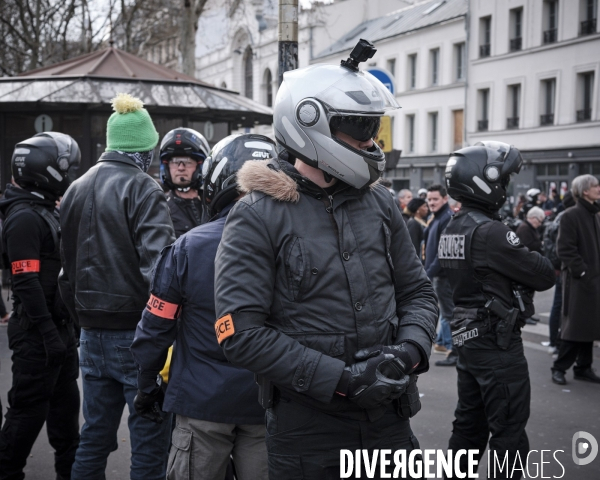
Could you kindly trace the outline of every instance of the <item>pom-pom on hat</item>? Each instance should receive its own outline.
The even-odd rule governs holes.
[[[115,111],[108,120],[107,127],[107,144],[106,151],[139,152],[146,152],[154,149],[158,143],[159,136],[148,112],[143,107],[143,102],[137,98],[125,93],[118,93],[116,97],[111,100],[112,106]]]

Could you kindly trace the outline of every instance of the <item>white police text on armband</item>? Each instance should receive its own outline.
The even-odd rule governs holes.
[[[465,260],[465,235],[451,234],[445,234],[440,237],[438,249],[438,259],[457,260]]]

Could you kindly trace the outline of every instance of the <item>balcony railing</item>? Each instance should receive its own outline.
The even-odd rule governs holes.
[[[553,125],[554,123],[554,114],[552,113],[548,114],[546,114],[540,115],[540,123],[542,126],[545,125]]]
[[[518,129],[519,127],[519,117],[508,117],[507,120],[507,124],[506,128],[509,129]]]
[[[582,36],[596,33],[596,18],[591,19],[586,21],[582,21],[581,24],[580,35]]]
[[[591,120],[591,108],[584,108],[586,109],[578,110],[576,113],[577,120],[578,122],[587,121]]]
[[[488,129],[488,120],[479,120],[478,123],[478,131],[487,131]]]
[[[553,29],[547,30],[543,32],[543,42],[544,44],[548,44],[553,43],[557,41],[557,28]]]
[[[522,38],[520,37],[515,37],[517,38],[510,39],[510,51],[513,52],[518,51],[522,49]]]
[[[490,56],[491,46],[490,44],[483,44],[485,45],[480,45],[480,58],[488,57]]]

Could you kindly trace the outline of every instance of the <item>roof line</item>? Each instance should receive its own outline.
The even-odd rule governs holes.
[[[121,58],[120,52],[117,50],[115,50],[114,53],[117,60],[129,75],[132,78],[137,78],[133,71],[129,68],[125,61]]]
[[[427,28],[434,26],[439,25],[453,21],[462,17],[466,17],[466,14],[460,14],[460,15],[442,20],[438,22],[432,23],[419,27],[409,30],[393,34],[388,36],[382,37],[373,42],[378,42],[389,39],[395,37],[404,35],[418,31]],[[341,53],[342,52],[349,51],[354,47],[346,47],[341,49],[330,52],[324,55],[318,55],[313,58],[314,60],[319,59],[325,58],[329,56]]]
[[[70,60],[65,61],[65,65],[61,68],[55,71],[52,75],[58,75],[62,72],[80,64],[84,63],[90,58],[86,56],[85,58],[81,58],[78,60],[77,58],[71,59],[74,61],[68,61]],[[52,64],[48,66],[42,67],[36,70],[31,71],[27,72],[22,73],[27,73],[46,70],[52,68]],[[92,56],[97,55],[101,52],[92,52]]]
[[[109,49],[106,49],[95,64],[88,70],[87,74],[90,74],[94,72],[103,62],[108,55],[109,55],[110,51]]]
[[[201,81],[195,82],[191,80],[159,79],[149,79],[136,77],[134,78],[119,77],[99,76],[84,74],[70,75],[56,77],[51,75],[35,77],[22,77],[18,76],[10,77],[0,77],[0,83],[5,82],[26,82],[31,83],[39,81],[66,81],[75,79],[82,80],[80,79],[99,80],[117,82],[133,82],[137,81],[160,84],[168,84],[185,86],[186,85],[193,85],[220,92],[236,95],[240,95],[240,92],[221,88],[216,86],[205,83],[201,83]]]

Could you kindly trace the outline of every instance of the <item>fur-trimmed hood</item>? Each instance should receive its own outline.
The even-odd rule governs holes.
[[[242,166],[237,175],[237,180],[238,188],[241,193],[247,194],[256,191],[262,192],[279,201],[297,203],[300,199],[300,193],[297,182],[294,177],[284,171],[281,165],[278,165],[277,160],[269,159],[268,160],[252,161],[248,161]],[[368,187],[373,190],[380,182],[377,180]],[[300,174],[296,174],[300,179]],[[352,189],[356,192],[359,190]]]
[[[296,181],[282,170],[270,160],[246,161],[237,174],[237,182],[239,191],[246,194],[255,191],[260,191],[280,201],[297,203],[300,198],[300,194],[298,190]]]

